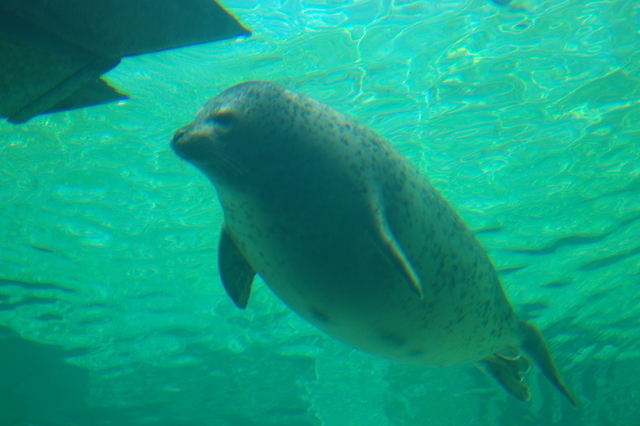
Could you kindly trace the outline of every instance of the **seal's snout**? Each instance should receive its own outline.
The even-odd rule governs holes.
[[[171,141],[171,146],[174,151],[179,156],[184,158],[185,157],[182,153],[184,147],[188,142],[185,136],[187,134],[188,130],[187,131],[188,126],[183,126],[175,132],[173,137]]]
[[[188,125],[176,131],[172,140],[171,145],[176,154],[182,158],[194,164],[208,163],[212,154],[215,150],[213,149],[215,142],[207,131],[199,130],[190,130]]]
[[[187,133],[187,126],[184,126],[179,129],[175,131],[174,135],[171,142],[171,145],[174,150],[176,150],[176,148],[179,144],[180,139]]]

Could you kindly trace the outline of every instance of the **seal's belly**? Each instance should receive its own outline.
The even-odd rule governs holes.
[[[450,261],[438,260],[429,249],[413,260],[426,272],[421,274],[425,291],[422,299],[412,292],[396,269],[367,239],[365,230],[359,228],[355,222],[352,226],[320,227],[317,233],[299,232],[297,226],[309,230],[308,225],[289,220],[274,228],[273,222],[259,225],[227,218],[228,226],[235,231],[236,238],[247,258],[269,286],[288,306],[310,322],[334,337],[368,352],[406,362],[446,365],[479,360],[514,342],[512,334],[515,320],[511,307],[504,295],[491,264],[483,253],[461,251],[457,256],[448,256]],[[463,274],[451,272],[456,269],[462,269],[456,257],[476,267]],[[314,219],[300,213],[308,222]],[[271,217],[266,211],[259,217]],[[477,259],[461,259],[476,255]],[[264,232],[271,228],[275,233]]]

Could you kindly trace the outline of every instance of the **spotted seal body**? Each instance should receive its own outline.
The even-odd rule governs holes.
[[[177,131],[171,144],[177,154],[199,168],[215,185],[224,214],[219,251],[219,269],[224,286],[236,305],[245,308],[254,276],[257,272],[269,286],[290,308],[329,334],[362,350],[401,361],[445,366],[465,362],[481,361],[508,391],[522,399],[528,399],[528,392],[519,375],[528,364],[516,349],[522,347],[537,361],[547,376],[571,401],[575,401],[559,376],[545,341],[533,325],[518,319],[503,290],[495,269],[483,248],[459,216],[419,170],[376,133],[328,107],[309,98],[267,82],[252,81],[234,85],[209,101],[192,123]]]

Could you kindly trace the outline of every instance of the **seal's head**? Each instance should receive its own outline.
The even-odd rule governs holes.
[[[291,140],[283,134],[295,119],[295,103],[290,92],[272,83],[261,81],[248,81],[230,87],[208,101],[198,113],[194,121],[176,131],[171,144],[177,155],[191,163],[202,171],[213,181],[229,178],[246,172],[255,166],[255,162],[265,162],[282,152],[283,146],[279,146],[281,141]]]

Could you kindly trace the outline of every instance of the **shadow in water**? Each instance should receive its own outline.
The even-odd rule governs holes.
[[[0,326],[0,402],[0,426],[39,425],[78,425],[78,414],[84,406],[89,389],[89,381],[88,372],[65,362],[65,357],[77,355],[77,351],[68,351],[56,346],[43,344],[24,339],[8,327]]]

